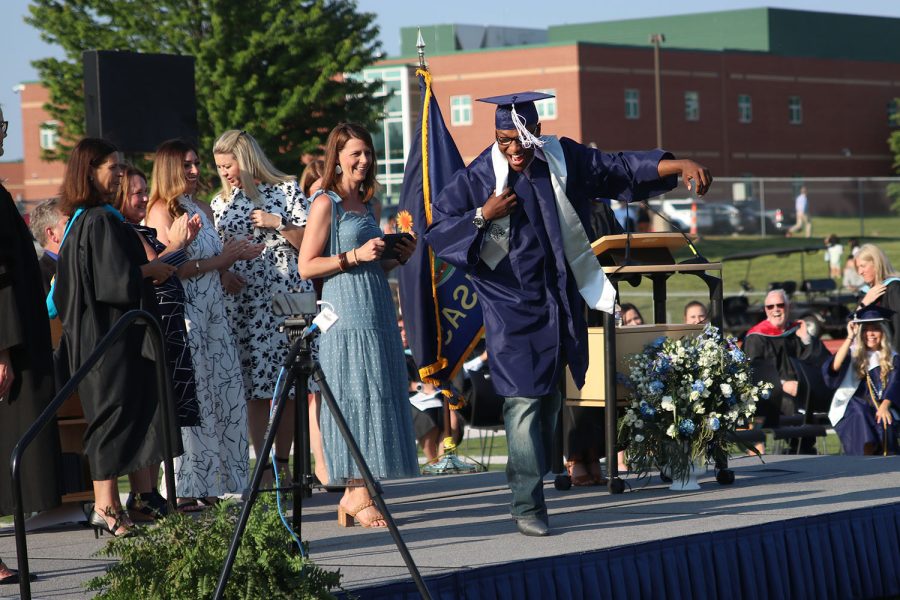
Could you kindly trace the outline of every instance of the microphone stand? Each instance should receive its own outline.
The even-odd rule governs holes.
[[[662,213],[651,206],[646,200],[641,200],[640,204],[650,211],[662,218],[673,230],[681,234],[694,256],[683,261],[682,264],[705,264],[709,262],[697,249],[688,235],[677,225]]]

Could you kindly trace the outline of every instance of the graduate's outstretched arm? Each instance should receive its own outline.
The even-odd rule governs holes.
[[[689,191],[694,191],[699,196],[703,196],[708,190],[712,183],[713,179],[708,168],[690,159],[662,159],[658,165],[658,171],[661,178],[673,175],[678,175],[682,180]]]

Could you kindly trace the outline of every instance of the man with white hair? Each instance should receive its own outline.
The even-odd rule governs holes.
[[[794,400],[798,391],[797,375],[789,358],[794,357],[818,367],[831,356],[819,339],[810,335],[803,320],[793,322],[789,321],[790,304],[787,293],[782,289],[773,289],[766,295],[764,303],[766,318],[749,330],[744,340],[743,349],[748,358],[774,367],[781,381],[772,381],[776,386],[773,400],[781,396],[781,406],[772,407],[776,410],[780,409],[781,414],[795,414]],[[762,426],[777,426],[777,412],[769,419]]]
[[[52,198],[39,204],[32,212],[30,216],[29,227],[34,238],[40,244],[44,251],[39,261],[45,294],[49,293],[51,280],[56,273],[57,258],[68,218],[59,211],[57,198]]]

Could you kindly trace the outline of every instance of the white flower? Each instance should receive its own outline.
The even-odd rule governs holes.
[[[636,434],[633,439],[634,439],[635,442],[640,443],[644,441],[644,436],[640,434]]]
[[[721,384],[720,389],[722,393],[726,398],[731,396],[733,392],[733,390],[731,386],[727,384]]]
[[[633,424],[635,428],[642,428],[644,424],[643,420],[639,419],[637,419]]]
[[[697,414],[704,414],[705,410],[706,410],[703,404],[699,402],[695,403],[693,407],[693,411]]]
[[[691,390],[690,395],[689,394],[690,400],[694,401],[700,398],[701,394],[701,393],[695,390]]]
[[[672,397],[667,395],[662,397],[661,405],[660,405],[663,410],[670,411],[674,413],[676,409],[674,402]]]
[[[665,434],[672,438],[676,438],[678,434],[676,428],[674,424],[670,424]]]

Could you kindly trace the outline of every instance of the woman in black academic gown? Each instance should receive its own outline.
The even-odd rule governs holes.
[[[160,261],[148,263],[139,238],[123,221],[121,214],[109,205],[119,187],[123,169],[121,154],[106,140],[84,138],[72,151],[61,188],[60,209],[70,220],[59,255],[57,279],[53,297],[63,325],[58,361],[73,374],[121,316],[130,310],[144,308],[155,314],[156,304],[152,281],[163,281],[174,273],[175,268]],[[116,480],[119,476],[161,462],[166,456],[163,440],[162,410],[155,380],[154,361],[163,357],[154,357],[145,337],[146,327],[133,325],[111,348],[80,385],[78,390],[88,424],[85,436],[85,449],[94,482],[95,506],[88,519],[96,531],[107,531],[117,536],[128,534],[131,523],[119,500]]]
[[[0,184],[0,466],[0,516],[13,513],[12,489],[9,483],[9,458],[17,442],[50,402],[54,394],[51,338],[39,268],[31,236],[8,191]],[[57,506],[60,500],[59,477],[60,454],[58,432],[54,422],[46,426],[24,454],[21,470],[24,509],[26,513],[46,510]],[[0,561],[0,585],[19,583],[18,574]],[[0,155],[3,155],[3,140],[6,136],[6,125],[0,108]]]

